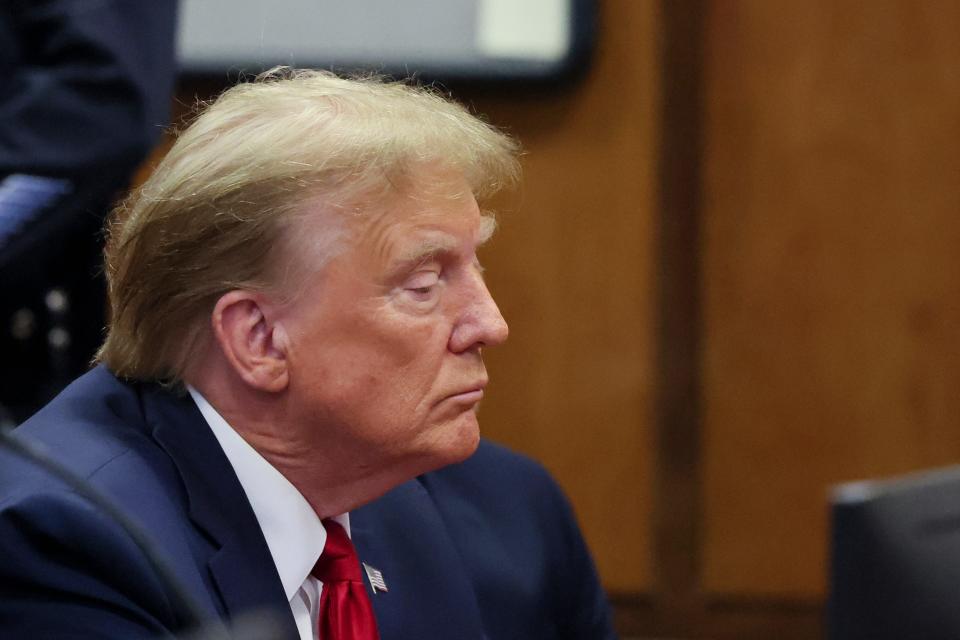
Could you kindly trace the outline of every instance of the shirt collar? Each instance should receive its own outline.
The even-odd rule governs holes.
[[[320,520],[305,498],[287,479],[236,432],[216,410],[196,389],[188,385],[187,389],[218,441],[241,483],[263,533],[288,600],[292,599],[311,572],[325,545],[326,533]],[[345,513],[332,518],[342,525],[349,535],[349,514]]]

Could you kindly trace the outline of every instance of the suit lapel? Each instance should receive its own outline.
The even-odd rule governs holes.
[[[373,593],[368,580],[367,584],[377,619],[381,640],[400,640],[415,638],[470,640],[483,638],[482,624],[474,592],[461,559],[432,500],[419,482],[415,480],[398,487],[374,502],[351,512],[351,535],[361,561],[382,572],[388,591]]]
[[[189,395],[177,396],[158,387],[147,387],[143,392],[144,414],[155,439],[167,453],[179,471],[188,500],[190,517],[194,524],[212,540],[215,549],[208,561],[208,568],[219,593],[224,612],[231,618],[258,612],[268,612],[276,617],[284,637],[294,638],[298,635],[283,588],[262,532],[242,487],[219,444]]]

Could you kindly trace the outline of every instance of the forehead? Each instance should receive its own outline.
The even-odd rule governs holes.
[[[289,283],[298,291],[304,283],[324,273],[346,269],[359,278],[363,273],[380,274],[401,270],[405,263],[413,263],[433,255],[458,253],[468,257],[495,232],[496,222],[491,216],[483,215],[466,181],[452,174],[428,173],[399,187],[379,192],[376,197],[356,199],[346,203],[317,202],[286,231],[288,244],[277,261],[281,282]]]
[[[474,197],[465,181],[438,180],[424,185],[414,184],[409,188],[395,192],[360,215],[356,238],[358,245],[366,247],[381,258],[402,259],[411,251],[451,251],[462,245],[472,250],[490,238],[496,227],[494,218],[482,214]]]

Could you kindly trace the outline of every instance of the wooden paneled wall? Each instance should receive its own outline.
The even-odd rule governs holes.
[[[705,65],[705,204],[703,210],[703,353],[705,530],[703,556],[703,588],[711,593],[752,597],[821,598],[826,585],[827,486],[836,482],[960,462],[960,108],[960,3],[900,0],[845,2],[818,0],[801,3],[716,1],[710,4]]]

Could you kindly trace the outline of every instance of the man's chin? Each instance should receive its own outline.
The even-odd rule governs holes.
[[[461,462],[470,457],[476,450],[479,445],[480,437],[479,425],[476,420],[476,416],[471,413],[469,418],[448,426],[449,430],[440,441],[433,443],[431,454],[431,465],[430,471]]]
[[[480,438],[479,426],[476,426],[472,431],[463,438],[462,444],[455,459],[448,464],[460,463],[470,457],[478,449]]]

